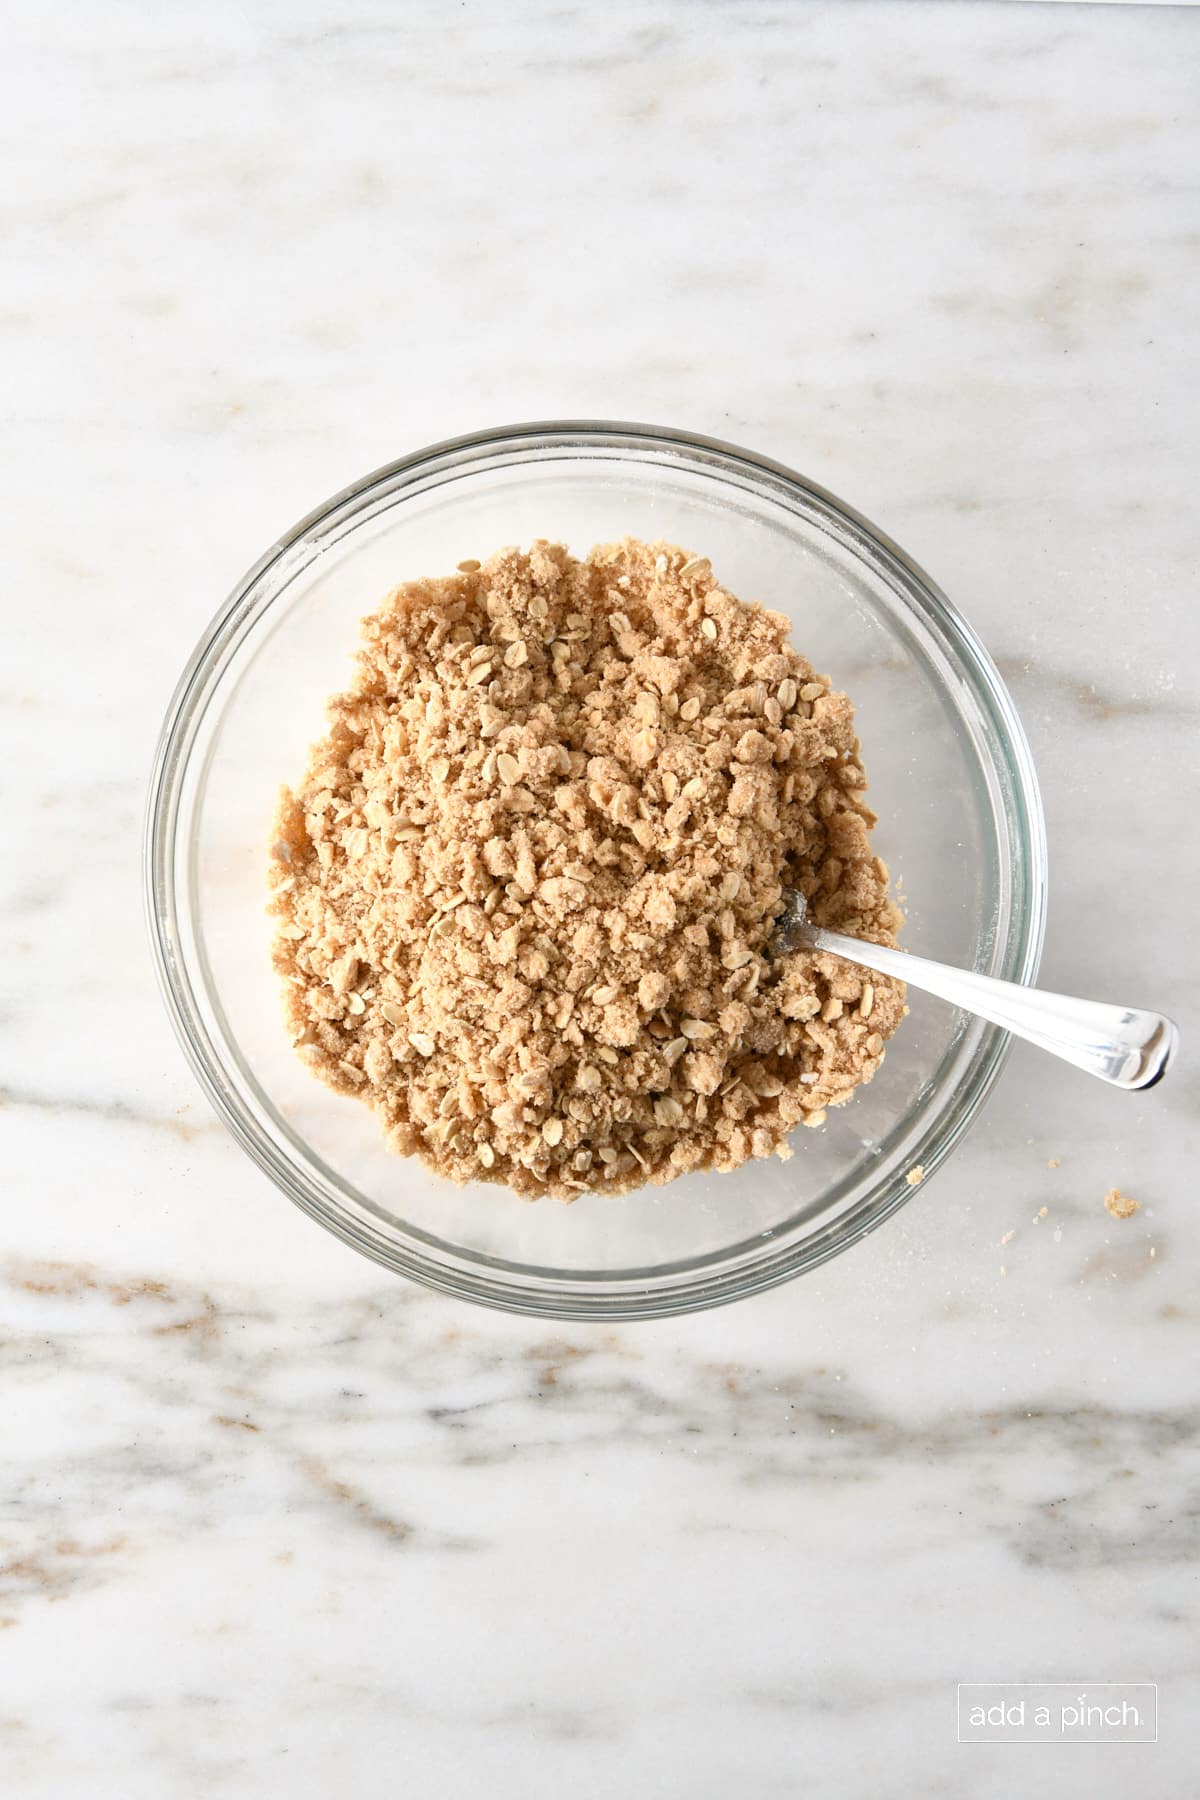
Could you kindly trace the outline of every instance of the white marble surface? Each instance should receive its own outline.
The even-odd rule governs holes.
[[[6,514],[0,1006],[5,1241],[0,1266],[0,1789],[8,1800],[426,1795],[940,1797],[1191,1795],[1200,1754],[1197,1562],[1197,1088],[1191,1055],[1165,1089],[1128,1101],[1019,1049],[971,1140],[893,1225],[816,1277],[726,1312],[658,1326],[559,1329],[476,1313],[389,1280],[308,1225],[239,1154],[199,1099],[154,994],[139,908],[139,810],[158,721],[179,666],[225,590],[277,531],[347,480],[414,445],[490,422],[574,413],[654,419],[740,440],[797,465],[874,516],[932,571],[979,627],[1013,684],[1043,777],[1054,864],[1046,982],[1171,1006],[1196,1038],[1197,406],[1200,14],[1180,9],[969,4],[653,4],[636,7],[65,4],[12,19],[0,86],[0,321]],[[958,1748],[954,1688],[959,1680],[1158,1681],[1161,1742],[1145,1748]],[[1115,1182],[1145,1202],[1136,1220],[1116,1226],[1100,1203]]]

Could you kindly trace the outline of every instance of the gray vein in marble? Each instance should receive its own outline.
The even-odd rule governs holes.
[[[771,1490],[829,1494],[876,1484],[883,1465],[912,1479],[918,1514],[937,1489],[971,1497],[975,1530],[1021,1564],[1064,1572],[1131,1564],[1184,1566],[1200,1552],[1200,1519],[1190,1489],[1198,1411],[1107,1405],[1076,1393],[1033,1406],[947,1407],[911,1421],[888,1416],[824,1367],[769,1369],[689,1359],[668,1370],[621,1337],[537,1337],[508,1365],[483,1338],[443,1329],[428,1337],[437,1304],[401,1289],[385,1288],[348,1308],[312,1307],[281,1349],[276,1318],[248,1296],[223,1298],[185,1283],[118,1274],[87,1266],[9,1261],[2,1270],[8,1293],[26,1299],[25,1326],[7,1326],[2,1353],[10,1378],[59,1379],[75,1365],[108,1384],[114,1420],[135,1400],[144,1422],[131,1442],[98,1426],[98,1442],[56,1458],[52,1496],[40,1463],[28,1463],[9,1483],[3,1522],[23,1539],[0,1564],[0,1602],[16,1617],[22,1602],[64,1596],[120,1574],[123,1556],[136,1553],[127,1531],[92,1537],[93,1500],[117,1491],[150,1540],[188,1519],[192,1533],[211,1530],[229,1481],[246,1481],[261,1456],[277,1467],[292,1509],[314,1509],[403,1552],[482,1550],[489,1540],[482,1513],[474,1530],[448,1529],[416,1502],[399,1511],[372,1491],[404,1483],[402,1446],[420,1438],[423,1457],[476,1482],[488,1471],[611,1457],[677,1461],[746,1495],[747,1527],[760,1533]],[[711,1529],[702,1507],[679,1518],[682,1537]],[[346,1390],[335,1373],[350,1353],[361,1390]],[[159,1436],[158,1421],[176,1421],[170,1450]],[[56,1328],[47,1334],[38,1303],[55,1308]]]

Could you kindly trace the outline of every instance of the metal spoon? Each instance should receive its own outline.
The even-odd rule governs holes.
[[[835,954],[849,961],[900,980],[985,1019],[1117,1087],[1131,1091],[1149,1088],[1163,1077],[1179,1044],[1177,1025],[1162,1014],[1058,995],[964,970],[830,931],[807,922],[805,898],[794,890],[785,893],[784,909],[767,948],[770,955],[784,954],[802,948]]]

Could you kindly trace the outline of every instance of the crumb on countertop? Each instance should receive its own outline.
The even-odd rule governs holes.
[[[1116,1187],[1112,1187],[1104,1197],[1104,1206],[1111,1216],[1119,1220],[1127,1220],[1141,1210],[1141,1203],[1131,1197],[1124,1194]]]

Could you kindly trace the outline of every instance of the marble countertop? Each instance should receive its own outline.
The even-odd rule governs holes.
[[[812,1797],[1191,1795],[1200,1751],[1195,1059],[1150,1095],[1124,1099],[1019,1047],[970,1140],[895,1222],[818,1275],[724,1312],[638,1328],[552,1327],[473,1311],[388,1278],[304,1222],[217,1126],[174,1044],[154,988],[140,911],[139,818],[157,726],[180,665],[225,591],[277,532],[343,483],[415,445],[489,423],[573,414],[657,420],[740,441],[799,467],[874,517],[936,576],[998,656],[1027,724],[1044,787],[1053,866],[1045,984],[1167,1006],[1196,1043],[1197,411],[1200,12],[1177,8],[841,3],[440,8],[369,1],[176,8],[66,1],[11,24],[0,92],[6,603],[1,689],[7,848],[0,862],[0,1122],[6,1207],[0,1275],[0,1787],[7,1800],[382,1795]],[[957,1682],[1158,1682],[1157,1746],[958,1746]],[[1144,1203],[1121,1225],[1101,1205],[1114,1183]]]

